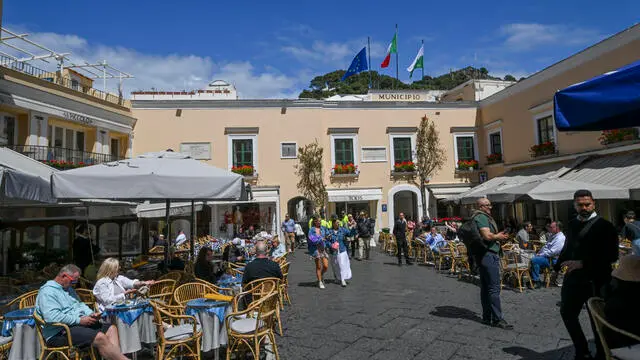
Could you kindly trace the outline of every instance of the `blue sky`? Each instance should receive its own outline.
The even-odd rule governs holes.
[[[425,74],[436,75],[468,65],[483,66],[498,75],[526,76],[589,46],[636,23],[640,12],[640,1],[618,0],[610,3],[590,0],[484,1],[432,1],[410,2],[368,1],[203,1],[187,0],[179,1],[113,0],[107,3],[90,1],[28,1],[4,0],[3,26],[15,31],[31,33],[32,38],[60,52],[71,52],[75,62],[105,60],[137,77],[125,83],[125,91],[149,89],[177,90],[200,88],[213,79],[224,79],[235,83],[242,98],[295,97],[314,76],[337,69],[346,69],[354,55],[365,45],[368,35],[372,40],[372,69],[378,69],[397,22],[399,28],[400,79],[409,82],[406,68],[412,61],[421,40],[425,39]],[[396,75],[393,59],[387,74]],[[50,65],[35,61],[34,66],[45,68]]]

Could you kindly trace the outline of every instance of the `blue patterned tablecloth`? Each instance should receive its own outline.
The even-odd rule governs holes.
[[[16,324],[25,323],[33,328],[35,325],[35,320],[33,317],[34,308],[32,307],[12,311],[5,314],[4,317],[5,319],[2,328],[1,335],[4,337],[8,337],[12,335],[12,331]]]
[[[133,324],[144,312],[153,313],[153,309],[148,301],[142,301],[135,304],[131,304],[127,303],[119,305],[113,305],[106,307],[106,308],[103,314],[103,317],[107,318],[112,316],[116,316],[129,326]]]
[[[229,287],[233,285],[241,285],[242,283],[242,277],[241,275],[233,276],[226,274],[225,274],[218,280],[217,285],[221,287]]]
[[[203,298],[200,298],[189,301],[186,305],[186,309],[185,311],[186,315],[195,316],[199,312],[205,311],[210,314],[215,314],[218,318],[220,322],[224,321],[225,312],[227,307],[229,306],[229,302],[211,300]]]

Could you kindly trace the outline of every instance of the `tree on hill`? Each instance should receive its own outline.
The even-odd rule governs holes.
[[[514,82],[518,80],[513,76],[509,74],[507,74],[506,76],[505,74],[504,81],[512,81]]]
[[[465,68],[457,70],[435,77],[425,76],[421,79],[408,84],[397,80],[393,77],[388,75],[380,74],[376,71],[371,72],[373,89],[380,90],[408,89],[421,90],[449,90],[471,79],[479,79],[502,80],[502,78],[491,76],[486,68],[475,68],[470,66]],[[298,98],[304,98],[323,99],[338,94],[342,95],[355,94],[366,94],[369,89],[369,72],[364,72],[347,78],[344,82],[340,81],[346,70],[337,70],[323,75],[317,76],[311,80],[309,88],[302,91]]]

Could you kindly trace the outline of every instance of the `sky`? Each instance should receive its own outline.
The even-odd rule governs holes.
[[[640,0],[618,0],[607,2],[589,0],[483,1],[424,1],[416,2],[308,0],[286,1],[137,0],[100,2],[90,1],[4,0],[2,26],[12,31],[30,34],[28,38],[61,53],[70,51],[73,63],[105,61],[134,76],[123,83],[125,92],[153,89],[171,91],[201,89],[214,79],[223,79],[235,85],[241,98],[296,98],[313,77],[339,69],[346,69],[357,52],[367,44],[367,37],[371,37],[371,68],[378,71],[398,23],[398,55],[401,81],[410,82],[406,69],[411,63],[423,39],[425,44],[425,75],[437,76],[465,66],[485,67],[495,76],[513,75],[517,78],[534,73],[637,23],[640,12]],[[48,70],[53,64],[35,60],[31,65]],[[395,77],[395,57],[390,67],[381,72]],[[108,86],[114,90],[118,83],[112,80]],[[12,50],[0,45],[0,49],[11,54]]]

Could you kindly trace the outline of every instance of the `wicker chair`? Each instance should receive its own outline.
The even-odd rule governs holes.
[[[394,235],[392,234],[388,234],[387,243],[387,254],[394,256],[397,255],[397,243]]]
[[[202,282],[191,282],[179,286],[174,290],[173,297],[175,304],[185,306],[188,301],[196,299],[201,298],[206,294],[217,293],[217,291],[211,286]]]
[[[282,309],[284,309],[284,302],[286,301],[290,305],[292,304],[289,295],[288,291],[289,285],[288,280],[288,276],[290,265],[291,264],[287,262],[281,265],[281,269],[283,276],[283,278],[280,284],[280,294],[281,298],[280,302],[281,302]]]
[[[9,337],[7,342],[0,344],[0,360],[5,360],[9,358],[9,354],[12,346],[12,341]],[[3,320],[0,316],[0,321],[4,321]],[[6,338],[5,338],[5,342],[8,339]]]
[[[446,245],[438,248],[438,253],[434,254],[434,258],[435,267],[438,272],[442,271],[443,262],[450,261],[450,267],[449,269],[452,273],[455,266],[455,249],[452,242],[450,242]]]
[[[276,310],[276,317],[278,329],[281,336],[283,335],[282,323],[280,313],[281,305],[281,295],[280,291],[282,282],[279,278],[272,277],[270,278],[266,278],[258,279],[244,285],[243,289],[244,291],[243,296],[237,296],[234,300],[234,311],[237,311],[241,300],[247,303],[245,295],[250,295],[251,302],[254,302],[267,296],[274,292],[278,293],[278,307]]]
[[[78,288],[89,289],[93,289],[95,282],[89,280],[81,276],[80,276],[78,280]]]
[[[19,305],[19,309],[34,307],[36,302],[38,291],[32,291],[22,296]]]
[[[249,350],[252,354],[254,359],[260,359],[261,344],[268,340],[274,353],[276,360],[279,360],[279,356],[273,328],[277,320],[276,318],[278,309],[278,293],[275,290],[268,295],[251,303],[245,311],[236,311],[227,315],[225,319],[228,337],[228,342],[226,354],[226,359],[231,360],[231,353],[241,350]]]
[[[32,294],[36,294],[37,296],[38,290],[33,290],[26,293],[20,295],[15,298],[6,304],[0,306],[0,315],[4,315],[8,312],[15,310],[20,309],[20,304],[22,300],[26,297],[30,297]]]
[[[501,261],[503,274],[503,277],[510,275],[514,275],[520,292],[523,292],[522,279],[523,275],[529,273],[529,266],[525,263],[520,262],[519,255],[516,251],[506,251]],[[532,288],[533,286],[530,276],[529,279],[529,284]]]
[[[169,271],[169,272],[159,277],[158,280],[164,280],[168,279],[175,280],[176,284],[179,284],[181,279],[182,279],[182,271]]]
[[[39,358],[41,360],[46,360],[60,354],[65,359],[72,359],[79,360],[83,358],[83,355],[88,355],[91,360],[96,360],[96,359],[92,345],[81,349],[74,346],[70,333],[70,329],[66,324],[58,323],[53,323],[49,325],[62,327],[66,333],[67,339],[67,343],[65,346],[55,347],[48,346],[41,329],[46,325],[44,321],[35,311],[33,315],[36,323],[36,330],[41,350]]]
[[[211,288],[217,293],[225,295],[233,295],[233,289],[229,288],[220,287],[205,280],[198,278],[193,278],[195,279],[191,282],[202,283],[206,285],[210,288]]]
[[[630,339],[640,342],[640,336],[631,333],[622,329],[616,327],[611,324],[605,319],[604,308],[605,303],[603,299],[595,297],[589,299],[587,305],[588,305],[589,313],[595,325],[597,334],[602,344],[603,349],[605,353],[605,358],[608,360],[616,358],[624,359],[636,358],[632,355],[637,355],[640,350],[640,343],[634,346],[615,349],[610,349],[607,343],[604,333],[604,329],[607,328],[616,333],[621,334]]]
[[[461,278],[463,274],[464,269],[468,274],[470,271],[470,265],[468,259],[468,254],[466,246],[461,243],[457,243],[459,244],[455,244],[455,252],[454,256],[455,266],[454,271],[458,273],[458,278]]]
[[[77,294],[80,300],[86,304],[91,308],[94,308],[96,303],[96,299],[94,295],[92,290],[84,289],[76,289],[75,291]]]
[[[202,331],[198,326],[196,318],[192,316],[182,315],[177,315],[170,309],[162,305],[155,301],[150,302],[153,308],[157,336],[156,355],[158,359],[165,359],[181,357],[190,357],[194,359],[200,359],[200,355]],[[171,325],[172,327],[165,329],[165,324]]]
[[[150,286],[148,295],[149,299],[153,299],[161,301],[167,304],[171,302],[172,297],[176,284],[176,280],[170,279],[166,279],[162,280],[158,280]]]

